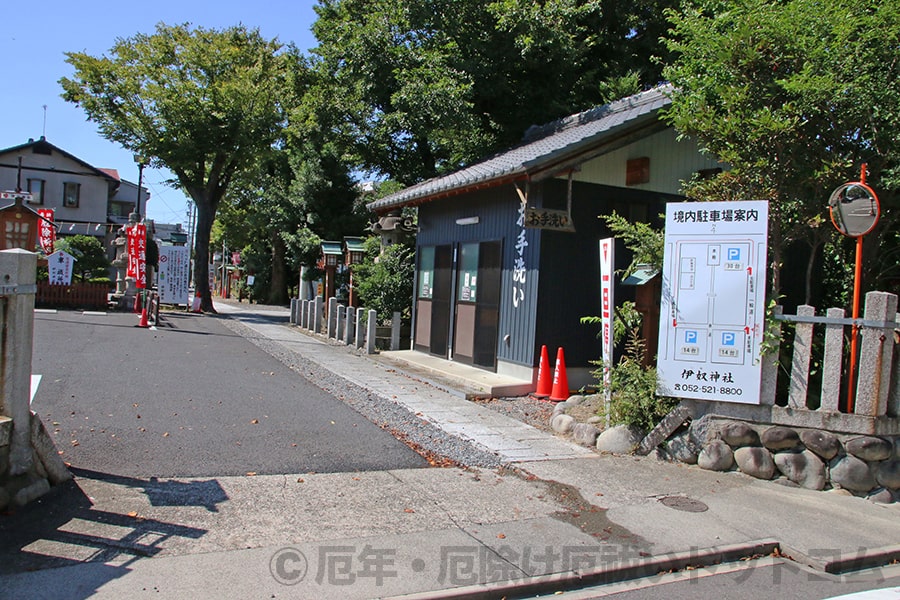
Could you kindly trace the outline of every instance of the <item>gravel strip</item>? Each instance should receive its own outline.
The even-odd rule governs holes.
[[[287,349],[280,343],[261,337],[251,329],[234,318],[224,315],[218,315],[223,324],[319,387],[344,402],[370,421],[388,431],[423,456],[434,466],[454,466],[496,468],[503,464],[499,457],[493,453],[478,448],[465,440],[449,434],[415,415],[394,400],[376,395],[369,390],[354,384],[309,360]]]

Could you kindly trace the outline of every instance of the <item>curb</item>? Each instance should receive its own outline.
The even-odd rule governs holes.
[[[787,545],[781,544],[781,552],[796,562],[803,564],[823,572],[834,575],[840,575],[861,570],[880,567],[900,562],[900,545],[895,545],[872,549],[861,549],[855,554],[843,557],[838,554],[831,559],[814,558]]]
[[[740,560],[745,557],[757,555],[767,555],[781,548],[780,542],[773,540],[765,539],[745,543],[698,549],[638,560],[633,563],[612,567],[599,567],[584,571],[571,571],[533,577],[527,579],[480,584],[456,588],[389,597],[384,600],[490,600],[500,597],[532,595],[570,590],[643,578],[669,571],[675,571],[690,567],[703,567]]]

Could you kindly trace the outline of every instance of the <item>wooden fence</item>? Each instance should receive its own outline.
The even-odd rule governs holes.
[[[105,309],[108,305],[109,284],[101,283],[78,283],[71,285],[52,285],[47,281],[37,283],[37,291],[35,301],[36,306],[44,308],[66,308]]]
[[[807,305],[798,307],[796,315],[785,315],[776,310],[776,325],[772,340],[781,337],[781,323],[789,322],[795,325],[791,357],[783,357],[779,364],[774,357],[779,355],[773,352],[763,356],[761,405],[786,404],[786,409],[824,413],[847,413],[864,417],[898,417],[900,412],[900,362],[895,351],[898,330],[897,295],[881,292],[871,292],[866,295],[863,319],[845,318],[843,309],[831,308],[817,316],[815,308]],[[855,327],[858,337],[857,369],[850,374],[849,347]]]

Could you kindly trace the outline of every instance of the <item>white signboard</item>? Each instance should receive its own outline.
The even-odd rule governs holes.
[[[189,301],[189,277],[190,273],[189,248],[185,246],[160,246],[159,251],[159,271],[158,284],[161,303],[166,304],[187,305]]]
[[[601,339],[603,363],[603,379],[607,392],[607,399],[610,395],[609,384],[610,369],[613,365],[613,324],[614,296],[613,278],[614,268],[614,238],[600,239],[601,306]]]
[[[761,365],[761,349],[765,312],[765,298],[768,204],[764,201],[733,202],[669,203],[666,210],[665,244],[657,367],[659,394],[676,397],[753,404],[759,404]]]
[[[49,281],[51,285],[71,285],[73,270],[73,266],[76,259],[65,251],[60,250],[53,253],[47,257]]]

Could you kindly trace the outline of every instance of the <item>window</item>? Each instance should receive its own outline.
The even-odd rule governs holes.
[[[43,205],[44,203],[44,197],[45,181],[41,179],[33,179],[29,178],[27,181],[27,191],[33,195],[32,204]]]
[[[64,185],[64,191],[63,206],[71,208],[77,208],[79,205],[80,187],[80,183],[66,182]]]

